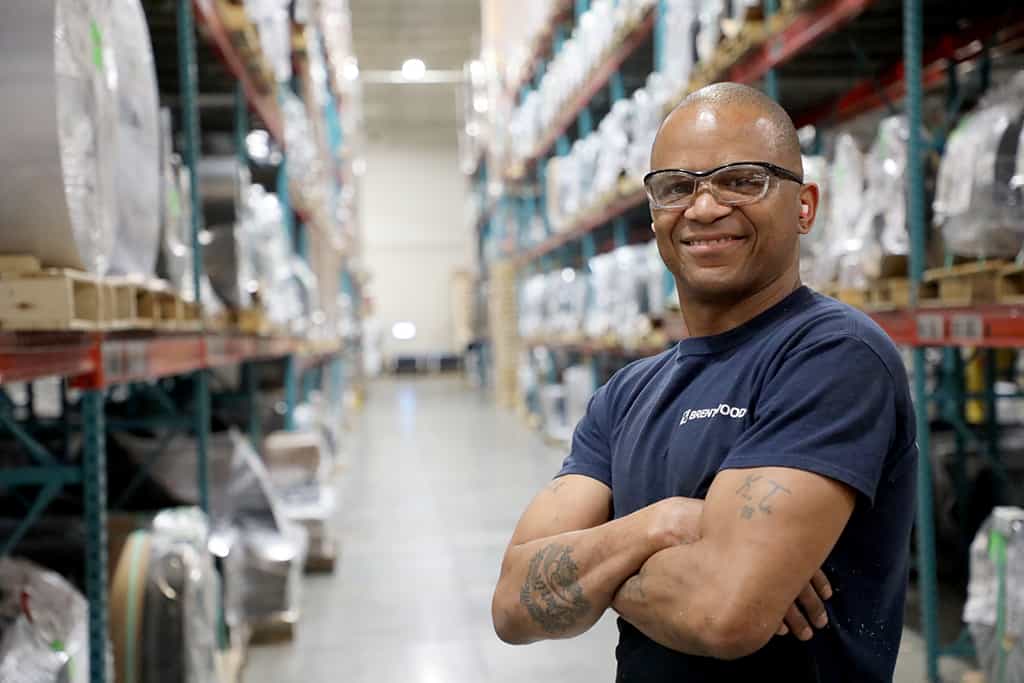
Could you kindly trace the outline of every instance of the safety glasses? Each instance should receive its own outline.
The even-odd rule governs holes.
[[[691,171],[680,169],[667,169],[652,171],[645,176],[644,184],[652,209],[687,209],[692,206],[701,190],[706,187],[716,201],[721,205],[736,206],[750,204],[761,200],[767,195],[774,177],[802,184],[803,180],[800,176],[784,168],[767,162],[746,161],[730,163],[707,171]]]

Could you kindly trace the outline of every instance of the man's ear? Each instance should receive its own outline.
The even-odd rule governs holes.
[[[813,183],[805,183],[801,188],[799,195],[800,209],[798,221],[800,234],[808,234],[811,230],[816,217],[818,207],[820,200],[820,191],[818,186]]]

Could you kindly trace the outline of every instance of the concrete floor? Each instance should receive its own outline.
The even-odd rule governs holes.
[[[598,683],[614,681],[614,648],[617,635],[613,618],[608,616],[581,638],[516,647],[504,645],[492,632],[489,610],[490,598],[504,548],[523,507],[559,468],[563,454],[547,446],[516,417],[497,410],[492,403],[457,379],[385,380],[373,385],[365,411],[354,419],[340,486],[339,526],[342,552],[334,576],[306,578],[302,600],[302,617],[294,643],[252,648],[245,672],[245,683],[517,683],[528,680]],[[921,638],[907,631],[895,680],[901,683],[924,682]],[[958,681],[962,666],[944,661],[944,680]]]

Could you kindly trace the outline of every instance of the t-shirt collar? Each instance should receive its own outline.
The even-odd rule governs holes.
[[[681,359],[688,356],[718,353],[735,347],[795,312],[802,309],[812,301],[812,292],[805,286],[801,286],[779,302],[743,324],[720,334],[705,336],[684,338],[677,343],[676,358]]]

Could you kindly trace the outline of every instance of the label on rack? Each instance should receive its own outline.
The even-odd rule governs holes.
[[[109,382],[119,377],[123,376],[125,366],[122,346],[117,343],[108,343],[103,344],[102,348],[103,364],[103,372],[105,379]]]
[[[143,377],[148,375],[149,369],[148,346],[146,342],[124,342],[125,374],[131,377]]]
[[[945,335],[945,327],[943,315],[937,314],[918,314],[916,318],[917,335],[920,342],[940,342],[944,341]]]
[[[985,333],[985,328],[982,316],[975,314],[954,314],[951,319],[951,337],[963,342],[980,343],[984,341]]]

